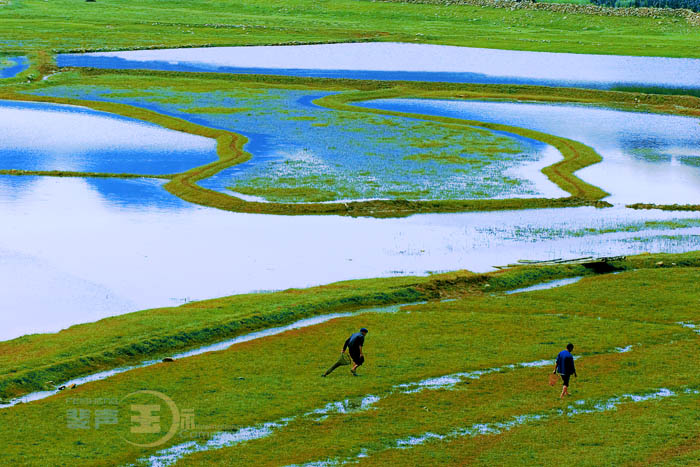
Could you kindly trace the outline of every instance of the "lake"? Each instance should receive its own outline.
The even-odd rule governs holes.
[[[612,194],[605,200],[614,203],[700,204],[700,118],[618,111],[600,107],[581,105],[491,102],[421,99],[388,99],[356,104],[374,108],[477,120],[524,127],[576,140],[593,147],[603,158],[602,162],[575,172],[580,178]]]
[[[700,88],[700,59],[666,58],[517,51],[422,44],[388,43],[359,43],[276,46],[222,47],[146,50],[57,55],[57,64],[62,67],[73,66],[120,69],[149,69],[156,70],[243,73],[359,79],[433,81],[472,83],[515,84],[601,88],[621,86],[656,86],[678,88]]]
[[[53,332],[74,324],[152,307],[179,305],[183,302],[254,291],[308,286],[348,279],[417,274],[460,269],[483,271],[521,259],[544,259],[663,251],[676,252],[700,249],[700,222],[695,213],[584,208],[478,213],[419,215],[398,219],[353,218],[336,216],[274,216],[233,213],[188,204],[164,191],[159,180],[29,177],[0,176],[0,219],[6,219],[0,232],[0,281],[3,285],[0,341],[33,332]]]

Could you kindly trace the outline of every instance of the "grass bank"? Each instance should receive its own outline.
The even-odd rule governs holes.
[[[70,177],[95,178],[145,178],[168,179],[173,177],[170,175],[144,175],[125,173],[112,173],[90,172],[83,172],[56,170],[43,171],[41,170],[23,170],[9,169],[7,170],[0,170],[0,175],[27,176]]]
[[[127,464],[180,443],[204,443],[227,437],[231,442],[183,458],[181,465],[225,464],[258,465],[354,460],[372,465],[424,465],[429,462],[528,465],[552,455],[549,440],[567,438],[556,446],[558,456],[576,454],[582,463],[596,465],[603,448],[608,463],[686,460],[697,454],[697,446],[674,452],[700,434],[695,415],[700,379],[692,364],[676,356],[700,350],[697,333],[676,323],[697,321],[697,312],[687,304],[697,302],[698,255],[648,255],[632,258],[625,265],[636,269],[619,274],[590,277],[568,287],[514,295],[476,293],[486,284],[474,282],[474,294],[455,286],[456,301],[414,306],[395,313],[360,315],[241,344],[228,350],[138,369],[43,400],[0,411],[0,461],[4,464]],[[137,447],[123,440],[132,439],[130,403],[155,403],[145,396],[131,401],[123,397],[138,390],[157,390],[170,398],[182,413],[194,413],[193,428],[178,430],[176,436],[155,447]],[[319,374],[335,359],[345,337],[361,325],[371,329],[365,347],[367,362],[355,379],[343,367],[324,380]],[[573,379],[571,400],[559,402],[558,390],[545,384],[555,356],[568,341],[574,341],[579,379]],[[514,271],[480,276],[497,289],[496,279],[515,281]],[[173,421],[165,411],[158,432],[141,437],[161,438]],[[475,425],[483,428],[463,437],[449,434]],[[236,444],[242,433],[260,433],[259,439]],[[88,414],[86,428],[75,426],[76,414]],[[689,267],[653,267],[660,259]],[[116,412],[111,420],[96,412],[107,407]],[[397,287],[416,278],[391,279]],[[466,274],[439,277],[446,283]],[[649,397],[664,388],[668,397]],[[542,452],[530,453],[528,446],[542,446]],[[580,430],[581,425],[594,426],[600,430]]]
[[[177,307],[142,311],[75,326],[55,334],[30,335],[0,343],[0,397],[9,398],[32,391],[51,388],[49,381],[59,382],[94,372],[165,356],[257,330],[291,323],[299,319],[338,311],[427,300],[483,295],[527,286],[544,281],[567,277],[595,275],[595,270],[579,265],[556,265],[552,266],[527,266],[483,274],[476,274],[465,271],[422,277],[405,277],[342,282],[308,289],[292,289],[282,292],[239,295],[191,303]],[[617,270],[700,266],[700,253],[673,255],[641,255],[613,263]]]
[[[635,209],[657,209],[669,211],[700,211],[700,204],[693,205],[689,204],[685,205],[674,204],[670,205],[663,205],[643,203],[636,203],[627,205],[628,208]]]

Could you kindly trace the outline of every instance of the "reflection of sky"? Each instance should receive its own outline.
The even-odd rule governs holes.
[[[0,181],[0,219],[9,220],[0,227],[0,282],[3,286],[3,305],[0,311],[0,340],[30,332],[54,331],[78,323],[146,308],[179,304],[184,299],[203,299],[258,290],[308,286],[342,280],[464,269],[483,271],[521,259],[540,259],[662,251],[686,251],[700,249],[700,228],[691,223],[679,230],[658,229],[571,237],[567,232],[588,228],[607,229],[652,220],[695,219],[696,213],[583,208],[478,213],[419,215],[395,220],[330,216],[276,216],[233,213],[186,204],[160,188],[160,181],[1,176]]]
[[[0,101],[0,125],[2,132],[0,139],[0,169],[40,170],[58,170],[92,172],[154,174],[177,173],[216,160],[216,144],[214,140],[166,129],[134,120],[78,107],[39,103]]]
[[[692,162],[700,160],[700,119],[688,117],[619,111],[580,105],[560,105],[459,101],[390,99],[361,104],[370,107],[495,122],[524,127],[573,139],[593,147],[604,158],[603,162],[577,172],[581,178],[611,193],[610,201],[624,203],[639,202],[693,204],[700,204],[700,167]],[[687,157],[679,162],[671,157],[653,157],[654,154]]]
[[[453,199],[525,197],[558,197],[567,195],[538,172],[542,167],[557,161],[561,156],[545,144],[515,135],[500,133],[501,137],[517,142],[524,152],[516,154],[502,154],[495,157],[467,155],[469,159],[483,162],[483,166],[466,164],[444,164],[430,160],[409,160],[411,155],[445,151],[461,154],[461,147],[454,145],[436,149],[415,147],[409,144],[415,137],[422,141],[455,141],[459,133],[434,125],[428,128],[424,122],[398,117],[370,117],[324,109],[310,102],[331,92],[277,89],[243,90],[239,92],[176,93],[163,90],[152,93],[145,91],[137,98],[129,96],[120,97],[120,91],[111,92],[104,88],[82,86],[48,88],[35,93],[76,97],[93,100],[109,100],[149,109],[209,127],[226,129],[246,135],[251,140],[244,148],[254,156],[249,161],[235,166],[199,183],[206,188],[221,191],[236,185],[255,185],[255,179],[300,179],[307,176],[328,177],[336,183],[331,186],[318,183],[320,188],[334,191],[339,199],[396,198],[396,193],[421,192],[408,199]],[[228,113],[206,113],[210,107],[235,109]]]
[[[21,56],[15,57],[4,57],[0,56],[0,79],[13,77],[17,75],[25,70],[29,68],[29,60],[25,57]],[[7,65],[3,65],[3,61],[7,61]]]
[[[350,43],[289,46],[224,47],[148,50],[57,55],[58,66],[86,66],[106,68],[132,68],[168,70],[274,74],[359,79],[406,80],[485,83],[532,84],[583,87],[609,87],[617,85],[637,85],[700,88],[700,59],[645,57],[516,51],[422,44],[384,43]]]

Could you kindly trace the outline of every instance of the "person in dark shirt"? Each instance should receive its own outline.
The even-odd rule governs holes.
[[[325,377],[338,367],[344,364],[346,350],[348,350],[353,365],[350,371],[355,376],[357,376],[356,369],[364,363],[364,356],[363,351],[364,339],[368,332],[367,328],[361,328],[359,332],[352,334],[345,342],[342,350],[340,359],[328,370],[321,376]]]
[[[570,377],[572,374],[577,377],[573,356],[571,353],[574,347],[570,342],[565,349],[558,354],[555,367],[553,373],[558,373],[561,377],[563,381],[563,388],[560,397],[562,399],[566,396],[570,395],[568,392],[568,388],[570,381]]]

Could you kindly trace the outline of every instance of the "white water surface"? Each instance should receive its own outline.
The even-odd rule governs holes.
[[[0,101],[0,169],[47,171],[54,170],[88,172],[147,174],[152,175],[182,172],[191,168],[217,160],[215,140],[209,138],[171,130],[149,123],[82,107],[35,102]]]
[[[69,326],[142,309],[176,305],[189,301],[256,291],[309,286],[350,279],[404,275],[424,275],[431,272],[464,269],[483,271],[521,259],[539,260],[593,255],[608,256],[655,251],[688,251],[700,248],[700,226],[671,230],[647,230],[569,237],[568,230],[592,228],[607,229],[631,222],[698,218],[694,212],[634,211],[619,207],[606,209],[576,208],[475,213],[419,215],[396,219],[355,218],[338,216],[277,216],[233,213],[187,204],[163,191],[160,183],[135,180],[109,180],[110,190],[103,188],[106,181],[93,179],[1,176],[0,185],[0,282],[4,291],[0,313],[0,339],[8,339],[30,333],[58,331]],[[138,188],[138,198],[128,198]]]
[[[508,291],[505,292],[505,294],[511,294],[524,293],[532,291],[543,290],[560,287],[572,284],[577,282],[581,280],[584,276],[577,276],[577,277],[561,279],[545,282],[540,284],[536,284],[531,286]]]
[[[377,79],[412,79],[440,81],[545,84],[571,86],[608,87],[616,85],[635,85],[681,87],[700,87],[700,59],[622,56],[519,51],[422,44],[381,42],[280,46],[223,47],[145,50],[58,55],[58,66],[101,66],[115,68],[148,68],[194,71],[254,72],[259,73],[292,74],[296,71],[334,71],[337,77]],[[103,65],[94,59],[103,59]]]

